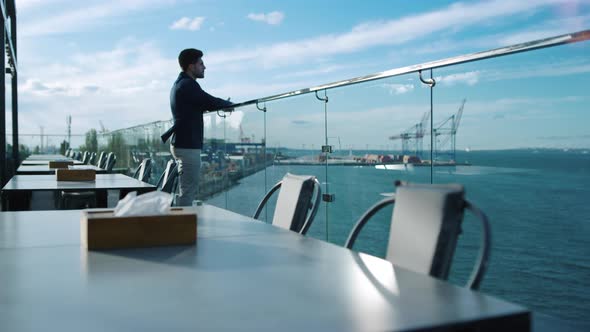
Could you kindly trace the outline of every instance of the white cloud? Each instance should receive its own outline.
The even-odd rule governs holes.
[[[414,90],[414,85],[412,84],[383,84],[382,86],[388,89],[392,95],[395,94],[395,95],[404,94],[410,92]]]
[[[343,70],[352,67],[345,65],[325,65],[314,69],[298,71],[282,72],[274,76],[275,79],[284,79],[298,77],[309,77],[314,78],[320,75],[331,73]]]
[[[42,5],[47,0],[20,0],[15,2],[17,9],[17,13],[21,11],[22,10],[27,10],[31,8],[37,7]]]
[[[581,59],[571,59],[563,61],[555,61],[549,66],[543,63],[530,66],[526,68],[510,68],[510,70],[492,71],[486,73],[486,79],[491,81],[504,80],[520,79],[542,77],[552,77],[572,75],[578,75],[590,73],[590,61],[586,58]]]
[[[90,128],[97,128],[100,119],[108,129],[122,128],[158,120],[167,119],[171,117],[167,95],[172,81],[178,73],[178,65],[175,59],[166,59],[155,45],[148,43],[140,43],[131,39],[123,39],[115,49],[106,52],[90,53],[78,53],[62,60],[69,65],[55,64],[45,65],[44,71],[30,70],[23,67],[19,89],[20,113],[24,115],[20,122],[23,126],[26,118],[35,123],[42,123],[56,132],[67,115],[71,114],[74,120],[72,132],[83,133]],[[145,70],[148,63],[150,70]],[[43,114],[50,114],[49,119]],[[30,114],[29,119],[24,114]]]
[[[477,35],[475,38],[470,38],[452,39],[452,36],[447,36],[441,39],[419,46],[405,48],[401,50],[396,50],[391,52],[392,56],[414,56],[417,54],[435,54],[448,53],[469,50],[484,50],[512,45],[525,42],[551,37],[582,30],[590,24],[590,15],[581,15],[570,17],[560,17],[552,20],[542,21],[538,24],[517,30],[511,31],[505,31],[500,34]]]
[[[458,31],[469,26],[496,19],[504,16],[521,14],[526,15],[537,8],[564,3],[564,0],[508,1],[495,0],[471,4],[457,3],[440,10],[393,20],[363,23],[354,27],[348,32],[337,34],[327,34],[312,38],[268,45],[262,45],[255,48],[249,47],[242,49],[235,49],[217,53],[213,58],[216,63],[239,62],[246,60],[257,62],[268,68],[291,63],[298,63],[315,58],[351,53],[379,46],[390,45],[399,45],[431,35],[436,32],[452,29]]]
[[[187,17],[184,17],[174,22],[170,27],[170,29],[175,30],[186,30],[195,31],[200,30],[205,20],[205,17],[196,17],[192,19],[191,19]]]
[[[540,39],[564,34],[584,30],[590,22],[590,15],[574,15],[572,16],[560,17],[556,19],[548,20],[541,25],[530,27],[527,29],[511,34],[504,36],[497,36],[498,44],[501,46],[509,45],[526,42],[532,40]]]
[[[452,86],[458,84],[466,84],[472,86],[479,82],[480,71],[471,71],[469,72],[459,73],[443,76],[436,77],[435,80],[438,84],[442,83],[443,85]]]
[[[283,12],[277,11],[272,11],[274,12],[266,13],[251,13],[246,17],[254,21],[264,22],[271,25],[276,25],[280,24],[283,20],[285,16]]]
[[[59,8],[58,12],[51,12],[54,8],[54,4],[49,1],[43,1],[40,8],[34,5],[38,3],[34,0],[25,1],[24,10],[35,10],[39,11],[44,8],[47,12],[39,19],[26,21],[18,20],[19,37],[30,37],[48,35],[69,32],[80,32],[103,25],[106,19],[112,17],[122,17],[130,13],[168,5],[168,1],[144,0],[129,0],[121,1],[117,0],[105,1],[86,2],[86,1],[68,5],[69,9]],[[17,3],[17,9],[22,8]]]
[[[239,129],[240,126],[244,117],[244,112],[242,111],[235,111],[230,113],[225,113],[225,118],[216,115],[214,116],[215,120],[215,125],[218,126],[222,126],[225,119],[226,123],[227,129]],[[205,127],[207,128],[211,128],[211,122],[210,120],[208,126]]]
[[[64,85],[63,82],[54,82],[44,83],[38,79],[27,79],[25,83],[19,86],[20,93],[29,93],[35,96],[42,97],[69,96],[71,97],[99,93],[101,89],[99,86],[91,85],[78,85],[74,84],[68,85]]]
[[[220,85],[213,91],[210,92],[214,95],[223,96],[231,96],[232,100],[238,101],[247,98],[266,96],[282,93],[288,91],[292,91],[312,86],[314,82],[308,81],[292,81],[275,83],[269,82],[250,82],[241,80],[239,81],[233,81]]]

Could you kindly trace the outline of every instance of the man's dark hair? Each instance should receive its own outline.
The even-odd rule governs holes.
[[[189,65],[194,63],[198,61],[203,56],[203,52],[197,49],[191,48],[187,49],[185,49],[181,51],[178,57],[179,64],[183,71],[186,70]]]

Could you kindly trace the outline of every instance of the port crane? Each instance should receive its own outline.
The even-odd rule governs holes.
[[[466,99],[463,99],[462,103],[457,112],[433,127],[434,145],[433,150],[435,160],[440,156],[447,156],[453,160],[456,160],[456,135],[462,115]],[[402,154],[411,154],[422,157],[423,153],[423,137],[431,134],[426,130],[430,116],[429,112],[426,112],[419,123],[411,127],[400,134],[388,137],[391,140],[401,139],[402,143]]]
[[[433,129],[434,141],[434,151],[435,159],[438,159],[439,155],[450,157],[452,160],[456,160],[456,135],[462,115],[466,99],[463,99],[462,103],[457,112],[441,122]]]
[[[420,122],[416,124],[400,134],[388,137],[391,140],[395,140],[400,139],[402,142],[402,154],[413,154],[417,156],[422,156],[423,152],[423,138],[426,134],[425,130],[430,117],[429,112],[425,112]]]
[[[100,119],[99,122],[101,128],[99,132],[100,134],[104,134],[109,133],[109,130],[105,128],[105,127],[102,121]]]

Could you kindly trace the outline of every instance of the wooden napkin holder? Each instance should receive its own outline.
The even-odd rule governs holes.
[[[74,162],[72,161],[49,161],[49,168],[52,169],[67,169],[69,165],[74,165]]]
[[[83,210],[81,222],[81,245],[89,250],[94,250],[149,247],[175,245],[195,245],[197,232],[197,216],[193,208],[171,208],[170,212],[165,215],[114,217],[114,210]]]
[[[56,169],[57,181],[94,181],[96,178],[96,171],[91,169]]]

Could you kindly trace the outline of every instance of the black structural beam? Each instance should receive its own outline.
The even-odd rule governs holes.
[[[19,156],[19,152],[18,107],[18,86],[16,65],[17,59],[17,21],[15,0],[7,0],[7,13],[10,18],[10,40],[13,48],[12,51],[13,62],[11,70],[12,70],[11,90],[12,122],[12,135],[13,137],[12,152],[14,164],[14,169],[16,169],[20,163]]]
[[[6,111],[5,92],[6,70],[5,66],[6,60],[6,38],[5,40],[6,32],[6,18],[4,8],[4,0],[0,0],[2,4],[2,15],[0,27],[1,43],[3,47],[0,57],[1,74],[0,77],[0,88],[2,95],[0,98],[0,109],[1,113],[0,118],[0,187],[3,187],[7,181],[7,173],[6,150]]]
[[[16,43],[16,8],[14,0],[0,0],[1,15],[0,34],[2,37],[0,41],[3,47],[0,57],[0,63],[2,75],[0,75],[0,89],[2,96],[0,99],[0,110],[2,114],[0,116],[0,188],[8,181],[8,178],[13,174],[9,174],[9,166],[13,171],[17,167],[19,162],[18,139],[18,97]],[[13,136],[12,161],[11,165],[8,164],[6,152],[6,98],[6,74],[11,74],[11,88],[12,118]],[[8,67],[5,66],[8,62]]]

